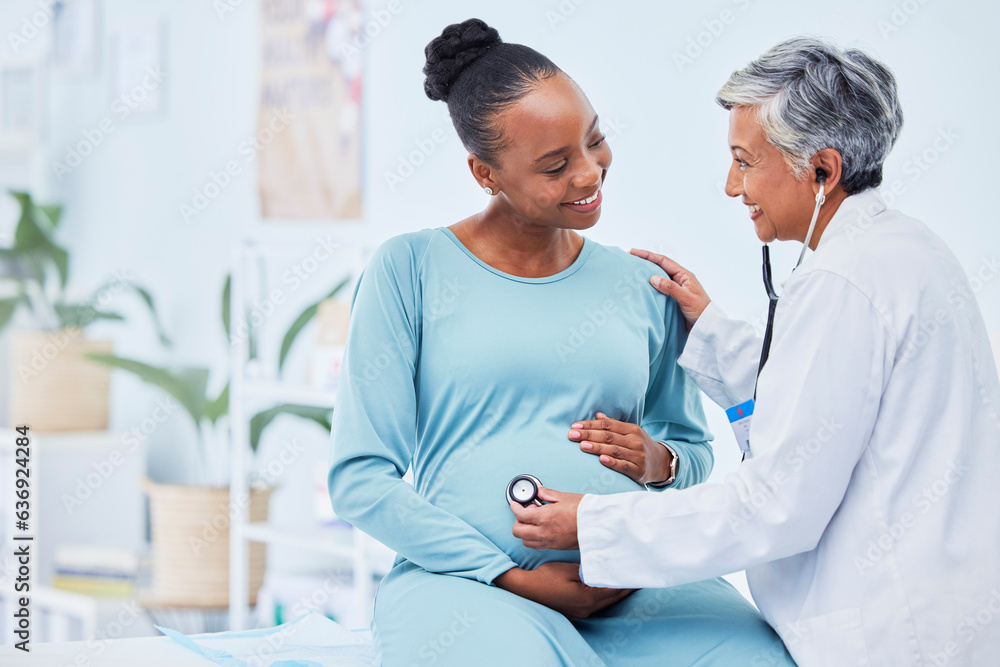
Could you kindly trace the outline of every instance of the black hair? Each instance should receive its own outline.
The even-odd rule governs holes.
[[[464,22],[447,26],[440,36],[431,41],[425,49],[426,62],[423,69],[425,93],[432,100],[442,100],[447,103],[450,117],[465,148],[487,163],[496,164],[497,155],[506,145],[496,123],[497,115],[529,93],[542,80],[560,73],[560,69],[545,56],[526,46],[503,42],[497,30],[478,19],[469,19]]]

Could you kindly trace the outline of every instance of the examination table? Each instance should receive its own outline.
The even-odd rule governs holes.
[[[160,628],[167,636],[107,640],[32,644],[30,654],[10,646],[0,646],[0,665],[7,667],[156,667],[209,667],[213,665],[228,667],[378,667],[379,661],[368,630],[347,630],[316,611],[279,626],[249,631],[213,633],[185,636],[167,628]]]

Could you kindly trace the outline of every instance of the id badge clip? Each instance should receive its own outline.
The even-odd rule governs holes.
[[[738,405],[729,408],[726,412],[740,449],[744,455],[750,454],[749,434],[755,402],[752,399]]]

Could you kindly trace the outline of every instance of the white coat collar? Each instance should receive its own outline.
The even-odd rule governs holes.
[[[857,233],[867,230],[875,221],[876,217],[889,208],[876,187],[848,197],[842,203],[831,219],[817,245],[817,251],[825,245],[829,243],[832,238],[852,229]]]

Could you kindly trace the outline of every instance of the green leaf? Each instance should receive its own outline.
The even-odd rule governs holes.
[[[310,321],[314,318],[322,301],[333,297],[350,282],[351,278],[346,278],[335,286],[333,290],[322,299],[306,308],[298,317],[284,336],[280,350],[278,370],[280,376],[287,356],[296,338]]]
[[[29,198],[25,200],[18,199],[22,202],[21,213],[14,233],[14,249],[24,252],[36,251],[44,247],[48,237],[44,230],[39,227],[33,213],[33,206]]]
[[[58,205],[38,205],[37,207],[48,219],[50,224],[53,229],[57,227],[61,219],[63,211],[62,207]]]
[[[158,317],[154,304],[153,298],[150,292],[141,286],[129,284],[129,286],[137,293],[147,306],[155,328],[160,341],[165,346],[170,347],[172,343],[166,334]]]
[[[206,418],[214,425],[222,416],[228,413],[229,405],[229,395],[230,385],[228,381],[224,388],[218,397],[206,405],[204,410]]]
[[[16,298],[0,299],[0,330],[6,327],[12,318],[18,305],[22,301],[22,297],[14,297]]]
[[[289,414],[301,417],[315,422],[327,431],[332,429],[331,423],[332,409],[292,404],[282,404],[263,411],[253,416],[250,422],[250,442],[252,450],[256,453],[263,430],[279,415]]]
[[[225,280],[222,298],[222,318],[227,341],[230,341],[230,320],[231,282],[231,275],[227,275]]]
[[[20,273],[23,281],[27,282],[31,281],[37,283],[41,289],[45,279],[44,257],[37,257],[33,254],[29,253],[22,253],[19,258],[18,267]]]
[[[75,326],[83,328],[98,320],[105,320],[124,321],[124,317],[117,313],[102,311],[98,311],[87,304],[55,304],[53,307],[60,321],[61,328],[65,328],[69,326]]]
[[[205,407],[206,403],[205,391],[207,387],[208,369],[200,368],[184,368],[174,371],[156,367],[134,360],[103,353],[88,353],[86,357],[96,362],[115,368],[131,372],[145,382],[159,387],[178,400],[192,418],[196,427],[200,429],[202,420],[206,415]]]
[[[68,279],[68,265],[69,261],[68,252],[64,249],[50,242],[46,249],[51,260],[55,265],[60,276],[60,284],[61,288],[65,289]]]
[[[60,286],[65,289],[68,277],[68,252],[57,244],[52,236],[55,227],[50,212],[60,208],[51,206],[42,208],[34,204],[29,193],[12,191],[11,193],[18,201],[21,207],[21,214],[15,230],[13,249],[19,252],[45,258],[55,266],[60,276]]]
[[[224,287],[222,301],[222,316],[227,343],[232,343],[230,318],[231,314],[231,275],[227,275]],[[246,330],[248,353],[248,359],[255,359],[257,356],[257,343],[255,335],[255,328],[250,324],[249,317],[246,317],[244,321]]]

